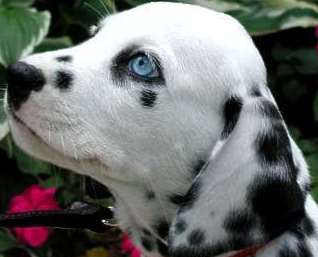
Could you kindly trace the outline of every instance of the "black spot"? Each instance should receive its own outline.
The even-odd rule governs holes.
[[[189,208],[193,205],[195,201],[198,197],[200,193],[201,187],[201,182],[200,180],[196,180],[185,195],[180,203],[181,209],[178,210],[181,211],[181,212]]]
[[[259,88],[257,87],[253,87],[251,91],[251,95],[255,97],[261,97],[262,95],[262,94]]]
[[[187,226],[186,222],[182,219],[180,219],[182,218],[178,219],[175,225],[175,234],[180,234],[184,232],[186,230]]]
[[[256,147],[259,159],[260,159],[261,163],[267,167],[270,164],[275,164],[282,163],[289,166],[289,169],[292,169],[290,173],[295,176],[296,174],[296,170],[292,156],[290,141],[286,129],[281,122],[277,123],[274,123],[268,131],[260,133],[256,139]]]
[[[169,229],[170,225],[167,221],[163,220],[160,220],[155,226],[155,230],[160,237],[164,239],[168,236]]]
[[[303,222],[302,226],[305,234],[309,237],[315,234],[315,228],[313,222],[310,217],[306,216],[303,221]]]
[[[169,196],[170,203],[171,201],[174,204],[179,206],[184,204],[185,202],[185,196],[183,195],[177,194],[173,194]]]
[[[171,257],[209,257],[218,255],[231,251],[231,247],[229,243],[225,242],[216,242],[208,246],[207,244],[196,247],[195,246],[189,247],[189,245],[181,245],[177,247],[170,247],[169,252]],[[243,248],[238,248],[241,249]]]
[[[155,199],[156,195],[155,194],[153,191],[146,191],[146,197],[148,200],[152,200]]]
[[[163,256],[167,257],[169,256],[168,252],[168,248],[167,245],[162,242],[158,239],[157,241],[157,245],[159,253]]]
[[[152,235],[150,231],[146,229],[142,229],[142,232],[145,237],[148,237]]]
[[[259,217],[262,224],[261,224],[267,239],[272,239],[278,236],[284,232],[293,228],[299,225],[305,214],[304,207],[304,200],[303,195],[296,181],[287,177],[289,176],[283,176],[284,173],[279,176],[273,177],[257,176],[254,180],[248,190],[248,201],[251,203],[252,209]]]
[[[205,241],[205,233],[200,229],[196,229],[192,231],[191,232],[188,237],[188,242],[190,245],[197,246],[202,245]]]
[[[142,105],[147,108],[152,108],[155,104],[155,102],[157,98],[157,93],[155,91],[149,90],[143,90],[141,93],[141,95],[140,100]]]
[[[165,240],[169,237],[168,236],[170,225],[167,221],[163,220],[160,220],[155,226],[155,230],[158,235],[163,239]],[[159,253],[164,256],[167,256],[168,252],[168,248],[167,247],[161,240],[157,239],[157,245]]]
[[[148,251],[149,252],[151,252],[154,248],[154,246],[152,242],[148,238],[142,237],[141,239],[141,243],[144,249]]]
[[[309,248],[306,243],[305,241],[300,241],[297,243],[298,253],[298,257],[313,257],[313,255],[309,249]]]
[[[298,254],[293,250],[286,246],[279,251],[279,256],[277,257],[298,257]]]
[[[275,104],[269,100],[265,98],[261,98],[259,104],[259,108],[263,115],[271,119],[282,120],[283,118],[277,106],[275,106]]]
[[[224,222],[224,226],[225,230],[231,233],[239,234],[240,233],[244,233],[244,234],[248,233],[254,224],[255,220],[250,214],[245,211],[241,210],[234,210],[236,211],[231,211],[226,218]]]
[[[237,96],[231,96],[226,102],[224,106],[224,120],[225,124],[221,135],[222,139],[224,139],[228,137],[233,130],[239,118],[243,103],[241,98]]]
[[[194,177],[196,177],[200,172],[203,167],[206,163],[206,161],[199,159],[201,160],[196,161],[198,162],[196,163],[195,164],[192,171]]]
[[[67,71],[57,71],[56,76],[55,82],[55,86],[60,89],[65,90],[70,88],[73,82],[73,74],[71,72]]]
[[[62,56],[56,57],[56,60],[59,62],[66,62],[64,63],[68,62],[72,62],[72,56],[68,55],[66,55]]]

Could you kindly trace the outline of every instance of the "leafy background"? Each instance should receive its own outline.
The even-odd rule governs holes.
[[[292,134],[302,149],[309,164],[314,183],[313,194],[318,201],[318,188],[315,184],[318,178],[318,74],[317,36],[314,29],[318,24],[318,0],[310,0],[185,0],[184,2],[200,5],[230,14],[237,18],[250,32],[265,61],[268,71],[269,85],[280,107]],[[90,26],[98,23],[99,20],[111,13],[123,10],[148,2],[147,0],[54,0],[0,0],[0,99],[3,99],[6,84],[4,71],[6,66],[29,54],[68,47],[86,40],[89,36]],[[103,188],[90,179],[67,172],[28,156],[15,146],[10,136],[2,107],[0,107],[0,158],[1,168],[0,191],[0,212],[6,212],[10,197],[21,192],[28,186],[35,183],[47,187],[55,186],[58,190],[57,198],[61,206],[66,206],[74,200],[99,201],[103,203],[109,203],[104,199]],[[0,230],[0,257],[14,256],[50,256],[85,257],[118,256],[119,231],[115,229],[103,236],[83,231],[55,231],[45,246],[39,249],[33,249],[17,241],[9,230]],[[207,29],[214,24],[206,24]]]

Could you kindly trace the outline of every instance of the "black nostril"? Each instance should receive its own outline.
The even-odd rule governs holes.
[[[32,65],[28,64],[24,62],[18,62],[8,66],[7,71],[8,91],[8,95],[9,101],[17,110],[21,104],[26,100],[32,91],[38,91],[42,88],[45,83],[45,79],[42,73],[39,69]]]

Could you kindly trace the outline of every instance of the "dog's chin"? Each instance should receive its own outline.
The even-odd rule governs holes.
[[[19,118],[13,114],[9,113],[8,116],[8,120],[11,133],[16,144],[24,151],[30,155],[36,158],[53,164],[60,167],[75,171],[75,172],[83,174],[87,174],[87,169],[93,169],[97,167],[100,169],[101,165],[97,159],[79,159],[72,156],[68,156],[61,152],[51,146],[43,139],[33,130],[28,126]]]

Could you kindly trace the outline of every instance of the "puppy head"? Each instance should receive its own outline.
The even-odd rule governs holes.
[[[215,143],[221,129],[220,105],[225,95],[232,91],[249,90],[247,85],[264,84],[265,74],[263,63],[250,38],[238,22],[229,16],[199,7],[184,4],[164,3],[151,3],[106,18],[99,26],[100,30],[94,37],[79,45],[71,48],[30,56],[9,67],[9,87],[8,94],[9,120],[14,139],[19,146],[34,156],[80,172],[96,165],[105,169],[103,176],[114,176],[121,179],[136,179],[136,174],[130,170],[143,172],[174,158],[175,165],[185,164]]]

